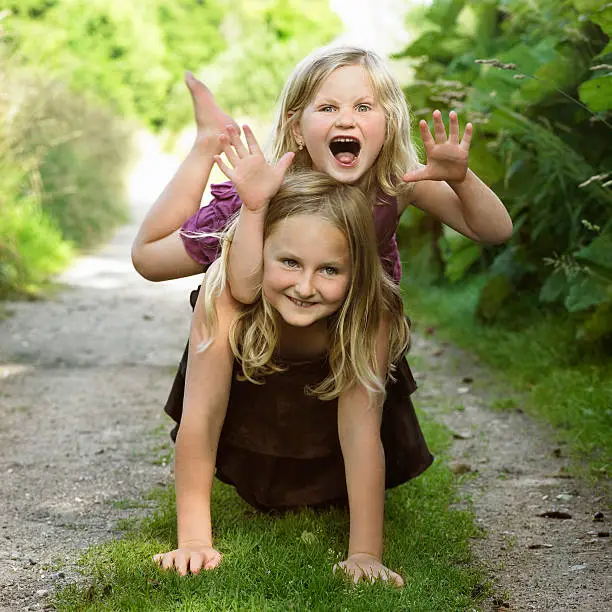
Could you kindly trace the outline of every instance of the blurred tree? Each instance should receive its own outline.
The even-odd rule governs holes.
[[[233,11],[227,16],[224,24],[228,47],[226,51],[217,56],[203,71],[203,77],[212,89],[221,104],[235,113],[270,116],[270,108],[279,95],[287,77],[296,64],[315,48],[330,42],[340,29],[341,23],[336,14],[332,13],[327,0],[311,0],[307,3],[296,0],[236,0]]]
[[[157,0],[149,2],[118,0],[8,0],[3,4],[12,14],[5,22],[5,40],[26,64],[55,75],[76,91],[92,96],[123,115],[140,117],[155,129],[166,127],[178,129],[191,119],[190,103],[182,82],[184,69],[197,70],[213,61],[210,71],[213,88],[229,111],[260,114],[268,110],[279,92],[286,75],[296,62],[313,48],[330,41],[340,26],[338,18],[328,8],[326,0],[312,0],[307,4],[291,0]]]
[[[154,127],[161,127],[167,120],[166,105],[172,95],[173,85],[181,78],[185,67],[201,65],[211,60],[225,45],[219,28],[227,10],[222,0],[193,1],[185,0],[160,0],[144,3],[119,0],[8,0],[4,5],[13,13],[5,22],[5,40],[29,67],[35,67],[64,81],[74,90],[96,98],[123,115],[138,116]]]

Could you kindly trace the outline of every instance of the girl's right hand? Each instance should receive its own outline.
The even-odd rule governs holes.
[[[270,165],[266,160],[250,128],[245,124],[243,128],[248,148],[243,143],[238,132],[232,128],[228,128],[229,136],[219,135],[219,141],[230,165],[225,164],[219,154],[215,156],[215,160],[220,169],[233,184],[245,207],[254,212],[263,211],[271,198],[276,194],[291,163],[295,154],[291,152],[286,153],[275,166]]]
[[[185,82],[191,95],[197,132],[195,145],[198,149],[217,154],[221,152],[221,148],[218,138],[220,134],[227,134],[230,126],[240,134],[240,130],[234,119],[220,109],[216,103],[210,90],[188,70],[185,74]]]
[[[166,553],[155,554],[152,560],[156,563],[164,570],[175,569],[181,576],[185,576],[189,570],[193,574],[199,573],[201,569],[207,570],[211,570],[217,567],[222,561],[222,554],[211,546],[193,544],[182,547]]]

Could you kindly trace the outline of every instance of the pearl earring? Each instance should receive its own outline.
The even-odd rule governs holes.
[[[299,152],[300,151],[304,150],[303,149],[303,143],[300,138],[300,140],[297,141],[298,145]]]

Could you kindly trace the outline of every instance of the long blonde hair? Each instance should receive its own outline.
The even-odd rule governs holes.
[[[342,307],[327,319],[329,339],[327,358],[330,372],[324,380],[309,392],[324,400],[333,399],[354,384],[361,383],[371,394],[384,393],[386,378],[391,376],[396,362],[400,359],[407,347],[409,334],[398,286],[385,274],[378,255],[372,208],[360,187],[339,183],[324,173],[312,171],[295,171],[287,176],[278,192],[270,202],[264,225],[264,242],[280,221],[296,215],[314,215],[327,221],[342,232],[348,243],[352,274]],[[277,353],[280,335],[277,313],[267,300],[260,287],[260,294],[253,304],[244,306],[231,326],[229,335],[232,351],[241,364],[244,378],[259,384],[265,376],[286,369]],[[204,321],[212,342],[216,326],[215,299],[225,286],[229,249],[237,221],[233,220],[221,236],[222,246],[221,256],[211,265],[203,283],[204,299]],[[377,373],[376,336],[384,320],[389,325],[389,359],[385,380],[380,379]]]
[[[271,136],[267,148],[269,158],[276,163],[287,151],[297,151],[292,168],[312,168],[312,161],[306,149],[299,151],[292,127],[300,122],[304,110],[312,101],[327,77],[339,67],[360,65],[367,71],[377,100],[384,109],[386,121],[385,140],[374,167],[364,176],[366,189],[379,187],[387,195],[399,195],[411,188],[399,179],[407,170],[416,168],[419,156],[411,139],[411,125],[408,105],[399,84],[390,71],[385,60],[372,51],[352,46],[321,48],[309,55],[299,63],[287,80],[280,97]]]

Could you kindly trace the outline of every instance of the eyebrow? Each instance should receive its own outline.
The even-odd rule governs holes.
[[[339,105],[339,103],[337,99],[329,97],[326,97],[319,100],[315,99],[315,105],[319,106],[319,105],[327,103]],[[367,102],[374,104],[376,100],[374,96],[362,96],[355,101],[354,104],[358,104],[362,103]]]
[[[299,257],[289,251],[280,251],[275,255],[279,259],[291,259],[301,263],[303,260]],[[330,261],[318,263],[318,267],[337,267],[339,268],[344,267],[345,264],[340,260],[328,260]]]

